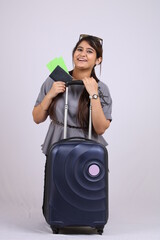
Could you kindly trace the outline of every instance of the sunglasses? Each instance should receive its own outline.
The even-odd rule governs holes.
[[[99,41],[100,44],[103,45],[103,39],[100,38],[95,36],[84,34],[80,34],[79,40],[80,40],[87,37],[92,37]]]

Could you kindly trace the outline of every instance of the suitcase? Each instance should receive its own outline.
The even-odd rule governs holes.
[[[88,139],[82,138],[67,138],[67,125],[68,103],[68,89],[69,85],[77,84],[81,84],[84,82],[76,80],[66,84],[65,114],[64,115],[64,139],[52,145],[47,156],[45,178],[45,184],[43,212],[45,218],[54,233],[58,233],[61,228],[68,227],[81,227],[85,226],[97,229],[98,234],[102,234],[105,225],[108,219],[108,153],[106,148],[101,144],[91,140],[91,104],[90,107],[89,132]]]

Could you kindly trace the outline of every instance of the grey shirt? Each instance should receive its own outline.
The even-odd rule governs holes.
[[[82,137],[87,138],[87,134],[85,134],[83,130],[78,128],[73,128],[76,127],[80,127],[80,126],[77,119],[77,114],[79,99],[84,87],[83,85],[76,85],[74,86],[70,86],[69,89],[69,96],[68,94],[69,101],[68,118],[67,123],[71,126],[75,126],[72,128],[73,127],[68,127],[67,132],[67,138],[74,137]],[[42,145],[42,151],[46,156],[48,151],[48,150],[53,143],[57,142],[62,139],[63,139],[63,125],[55,123],[56,122],[51,121],[49,126],[48,131],[43,144]],[[103,111],[106,118],[107,119],[112,120],[111,111],[112,113],[112,101],[109,90],[106,84],[105,84],[100,81],[98,83],[98,91]],[[40,92],[36,101],[35,106],[39,105],[45,96],[51,88],[53,83],[53,80],[49,77],[48,77],[41,87]],[[57,102],[56,105],[56,114],[58,122],[63,123],[64,121],[64,110],[65,96],[65,92]],[[93,134],[92,139],[106,146],[108,144],[105,140],[102,135],[97,135]]]

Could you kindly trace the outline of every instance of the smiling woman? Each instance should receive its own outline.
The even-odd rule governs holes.
[[[93,76],[94,74],[95,79],[97,79],[98,80],[95,74],[94,67],[99,64],[101,64],[102,60],[103,51],[102,44],[102,39],[98,38],[97,37],[84,34],[82,34],[81,33],[80,38],[79,42],[76,45],[73,51],[73,61],[75,65],[76,57],[77,54],[77,58],[79,54],[79,57],[84,56],[83,59],[88,60],[91,65],[90,64],[90,69],[92,73]],[[88,74],[86,75],[90,76],[88,71]],[[76,68],[76,65],[75,66]]]
[[[80,68],[85,69],[91,71],[94,67],[94,66],[99,64],[100,63],[102,59],[101,57],[97,59],[96,52],[86,41],[83,41],[77,48],[74,53],[74,57],[73,58],[75,66],[75,68]]]
[[[95,68],[97,65],[101,65],[103,57],[102,39],[97,37],[84,34],[82,34],[72,52],[72,56],[74,67],[70,72],[74,81],[81,79],[85,85],[82,86],[71,87],[69,92],[70,106],[68,117],[68,137],[80,136],[81,137],[86,137],[89,121],[89,99],[91,99],[92,109],[92,121],[93,135],[91,138],[105,145],[108,145],[102,135],[110,125],[112,119],[111,115],[112,107],[112,101],[108,87],[98,79],[95,73]],[[41,87],[41,90],[35,104],[33,111],[33,118],[36,123],[40,123],[46,120],[49,115],[52,120],[45,140],[42,146],[42,150],[45,155],[47,155],[48,150],[53,143],[58,141],[63,138],[63,123],[64,101],[65,84],[61,81],[55,83],[49,76]]]

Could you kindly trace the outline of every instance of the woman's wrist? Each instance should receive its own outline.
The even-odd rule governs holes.
[[[53,99],[54,98],[50,92],[49,91],[45,97],[50,103]]]
[[[98,91],[95,90],[95,91],[90,92],[89,95],[91,99],[94,95],[96,95],[98,96]]]

